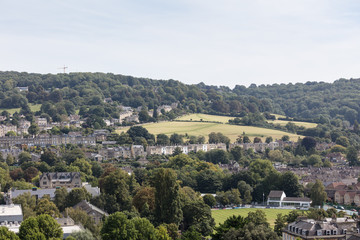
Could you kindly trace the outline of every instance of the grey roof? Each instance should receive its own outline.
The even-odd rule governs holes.
[[[99,208],[93,205],[85,200],[84,200],[80,202],[73,207],[76,208],[80,208],[86,212],[89,213],[90,211],[91,210],[95,211],[103,215],[108,216],[108,213],[107,213]]]
[[[277,191],[274,190],[270,191],[270,192],[268,196],[269,197],[274,197],[272,198],[281,197],[284,192],[285,191]]]
[[[282,200],[285,201],[298,201],[307,202],[311,202],[311,199],[310,198],[302,197],[286,197]]]

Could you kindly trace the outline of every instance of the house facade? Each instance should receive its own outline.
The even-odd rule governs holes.
[[[52,172],[54,173],[48,172],[50,173],[43,173],[40,177],[40,188],[41,188],[45,189],[63,187],[70,188],[82,187],[82,184],[79,172]]]
[[[348,239],[355,236],[359,233],[359,228],[358,223],[356,220],[349,218],[326,218],[320,221],[316,221],[312,219],[301,219],[291,223],[283,229],[282,240],[295,240],[302,239],[300,240],[311,239],[336,240],[343,240]],[[358,239],[357,237],[352,239]]]

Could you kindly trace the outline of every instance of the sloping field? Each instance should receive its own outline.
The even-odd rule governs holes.
[[[285,209],[269,209],[249,208],[242,208],[238,209],[228,209],[216,210],[212,210],[212,216],[215,220],[215,222],[217,226],[221,223],[222,223],[229,217],[233,215],[240,215],[244,217],[246,217],[247,216],[249,212],[253,212],[257,210],[261,210],[265,212],[267,220],[270,223],[271,227],[274,227],[274,223],[278,214],[280,213],[284,215],[288,214],[288,213],[293,210]]]
[[[298,126],[302,126],[306,128],[314,128],[318,125],[316,123],[302,122],[294,121],[290,121],[291,122]],[[289,121],[283,120],[276,120],[270,121],[268,120],[269,123],[278,124],[282,125],[280,126],[285,126]]]
[[[149,132],[156,135],[161,133],[165,134],[170,135],[174,133],[183,134],[193,135],[197,136],[201,135],[207,138],[211,132],[220,132],[229,137],[231,142],[235,142],[238,136],[244,133],[252,139],[255,137],[260,137],[264,141],[267,136],[272,136],[274,140],[279,139],[284,135],[288,135],[290,139],[296,141],[300,136],[298,135],[276,130],[257,127],[247,126],[243,126],[224,124],[216,123],[194,122],[162,122],[158,123],[154,123],[146,124],[141,125],[146,128]],[[126,131],[130,128],[128,127],[117,130],[118,133]]]
[[[175,120],[186,120],[191,121],[189,120],[196,121],[214,121],[218,122],[227,123],[229,119],[234,119],[234,117],[219,116],[215,115],[203,114],[188,114],[190,115],[185,115],[178,118]],[[293,123],[298,126],[303,126],[306,128],[313,128],[317,126],[317,124],[316,123],[312,123],[295,121],[291,121]],[[282,125],[280,126],[284,126],[290,121],[283,120],[268,120],[269,123],[278,124]],[[277,118],[280,117],[285,118],[285,116],[274,114]]]
[[[12,108],[8,109],[2,108],[1,110],[0,108],[0,112],[4,111],[5,110],[11,114],[15,114],[13,113],[17,112],[19,113],[21,108]],[[32,112],[35,112],[40,110],[41,106],[41,104],[30,104],[29,106]]]
[[[233,119],[234,117],[219,116],[215,115],[203,114],[188,114],[190,115],[185,115],[178,118],[175,120],[184,120],[201,121],[215,121],[224,123],[228,123],[229,118],[230,119]]]

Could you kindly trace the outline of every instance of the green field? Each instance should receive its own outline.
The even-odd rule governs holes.
[[[229,118],[230,119],[233,119],[234,117],[219,116],[215,115],[203,114],[188,114],[190,115],[185,115],[178,118],[175,120],[188,120],[197,121],[201,121],[201,119],[204,121],[215,121],[224,123],[228,123]]]
[[[284,135],[288,135],[291,140],[297,141],[298,137],[302,137],[301,136],[277,130],[263,128],[250,126],[243,126],[224,124],[216,123],[194,122],[161,122],[157,123],[142,124],[149,132],[155,135],[162,133],[168,135],[175,133],[181,134],[185,134],[197,136],[201,135],[207,138],[211,132],[220,132],[229,137],[231,142],[235,142],[238,136],[244,133],[252,139],[255,137],[260,137],[264,141],[267,136],[272,136],[274,140],[279,139]],[[119,133],[127,131],[130,127],[124,127],[116,131]]]
[[[314,128],[318,125],[316,123],[302,122],[294,121],[290,121],[291,122],[298,126],[302,126],[306,128]],[[278,124],[282,125],[280,126],[285,126],[289,121],[283,120],[274,120],[272,121],[268,120],[269,123]]]
[[[272,228],[273,227],[277,214],[282,213],[280,214],[286,215],[291,211],[293,210],[285,209],[269,209],[249,208],[242,208],[238,209],[228,209],[216,210],[212,210],[212,216],[215,220],[217,227],[219,223],[223,223],[227,218],[233,215],[240,215],[246,217],[249,212],[253,212],[257,210],[261,210],[265,212],[267,220],[270,224]]]
[[[41,106],[41,104],[29,104],[29,106],[32,112],[35,112],[40,110]],[[19,113],[21,108],[12,108],[8,109],[2,108],[1,110],[0,108],[0,112],[1,112],[5,110],[11,114],[15,114],[13,113],[17,112]]]

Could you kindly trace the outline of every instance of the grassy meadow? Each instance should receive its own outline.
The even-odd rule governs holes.
[[[29,104],[29,106],[32,112],[35,112],[40,110],[41,106],[41,104]],[[9,109],[1,108],[0,111],[1,112],[5,110],[11,114],[15,114],[13,113],[17,112],[19,113],[21,108],[11,108]]]
[[[215,121],[224,123],[228,123],[228,120],[235,118],[233,117],[219,116],[215,115],[203,114],[188,114],[190,115],[185,115],[178,118],[175,120],[188,120],[197,121],[201,121],[201,119],[204,121]]]
[[[291,121],[293,123],[298,126],[302,126],[306,128],[314,128],[318,125],[316,123],[302,122],[295,121]],[[282,125],[280,126],[284,126],[290,121],[283,120],[268,120],[269,123],[278,124]]]
[[[179,122],[174,121],[170,122],[164,122],[144,124],[142,126],[148,130],[151,133],[155,135],[162,133],[168,135],[175,133],[192,135],[197,136],[203,135],[207,139],[209,134],[212,132],[220,132],[230,138],[231,142],[235,142],[238,136],[244,133],[252,139],[255,137],[260,137],[264,142],[267,136],[272,136],[274,140],[279,139],[284,135],[288,135],[291,140],[298,140],[299,135],[289,133],[277,130],[263,128],[250,126],[243,126],[224,124],[217,123],[195,122]],[[130,127],[124,127],[116,131],[119,133],[127,131]]]
[[[257,210],[261,210],[265,212],[267,220],[270,223],[271,227],[274,227],[274,223],[278,213],[280,213],[284,215],[288,214],[288,213],[293,210],[287,209],[269,209],[249,208],[242,208],[238,209],[230,209],[212,210],[212,216],[215,220],[217,226],[221,223],[222,223],[229,217],[233,215],[240,215],[244,217],[246,217],[247,216],[249,212],[253,212]]]

